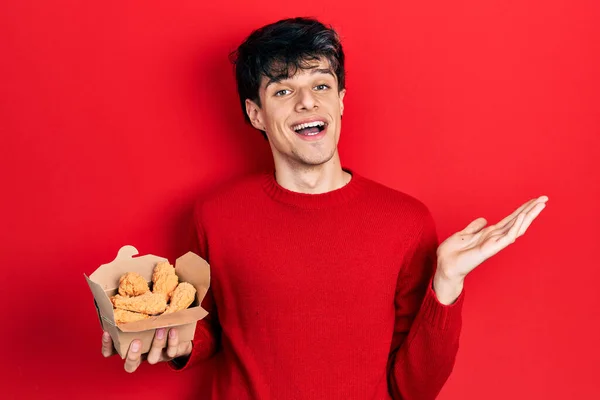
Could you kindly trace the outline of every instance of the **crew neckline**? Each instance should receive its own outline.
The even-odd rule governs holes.
[[[351,168],[342,167],[342,170],[351,174],[351,179],[347,184],[337,189],[327,192],[315,194],[295,192],[283,187],[276,181],[275,174],[275,169],[271,169],[263,174],[262,185],[266,194],[274,200],[279,202],[301,208],[312,209],[317,209],[330,207],[345,203],[357,196],[364,184],[364,178]]]

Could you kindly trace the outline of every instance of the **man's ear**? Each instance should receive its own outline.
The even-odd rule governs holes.
[[[340,106],[340,115],[343,115],[344,109],[344,105],[343,100],[345,96],[346,92],[346,89],[344,89],[339,92]]]
[[[264,122],[262,117],[262,113],[260,107],[253,101],[247,98],[245,101],[246,112],[253,126],[254,127],[259,130],[264,131],[266,130]]]

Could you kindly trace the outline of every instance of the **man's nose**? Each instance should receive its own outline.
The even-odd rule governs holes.
[[[318,102],[314,94],[311,89],[300,89],[298,94],[299,94],[297,103],[296,107],[297,111],[308,110],[318,107]]]

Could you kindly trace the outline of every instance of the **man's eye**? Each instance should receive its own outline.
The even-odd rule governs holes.
[[[273,95],[278,96],[280,96],[278,97],[285,95],[285,93],[282,93],[288,91],[287,89],[282,89],[284,90],[280,90],[274,93],[276,94]]]
[[[325,84],[321,84],[316,86],[317,90],[325,90],[325,88],[329,88],[329,85]]]

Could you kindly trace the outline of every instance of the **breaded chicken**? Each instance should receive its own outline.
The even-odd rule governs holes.
[[[171,301],[166,310],[163,314],[171,313],[188,308],[191,305],[195,298],[196,290],[192,284],[185,282],[181,282],[177,287],[172,294]]]
[[[160,262],[155,266],[152,277],[153,285],[152,293],[159,294],[157,293],[163,294],[167,302],[169,301],[173,292],[177,286],[179,281],[174,268],[168,261]]]
[[[119,284],[118,293],[122,296],[136,296],[144,294],[150,290],[147,282],[139,273],[133,272],[127,272],[120,277]]]
[[[160,314],[165,311],[167,304],[163,294],[157,294],[148,292],[142,295],[134,297],[125,297],[118,294],[112,297],[111,300],[115,308],[151,315]]]
[[[115,322],[117,325],[126,323],[133,322],[149,318],[147,314],[138,313],[121,309],[114,309]]]

